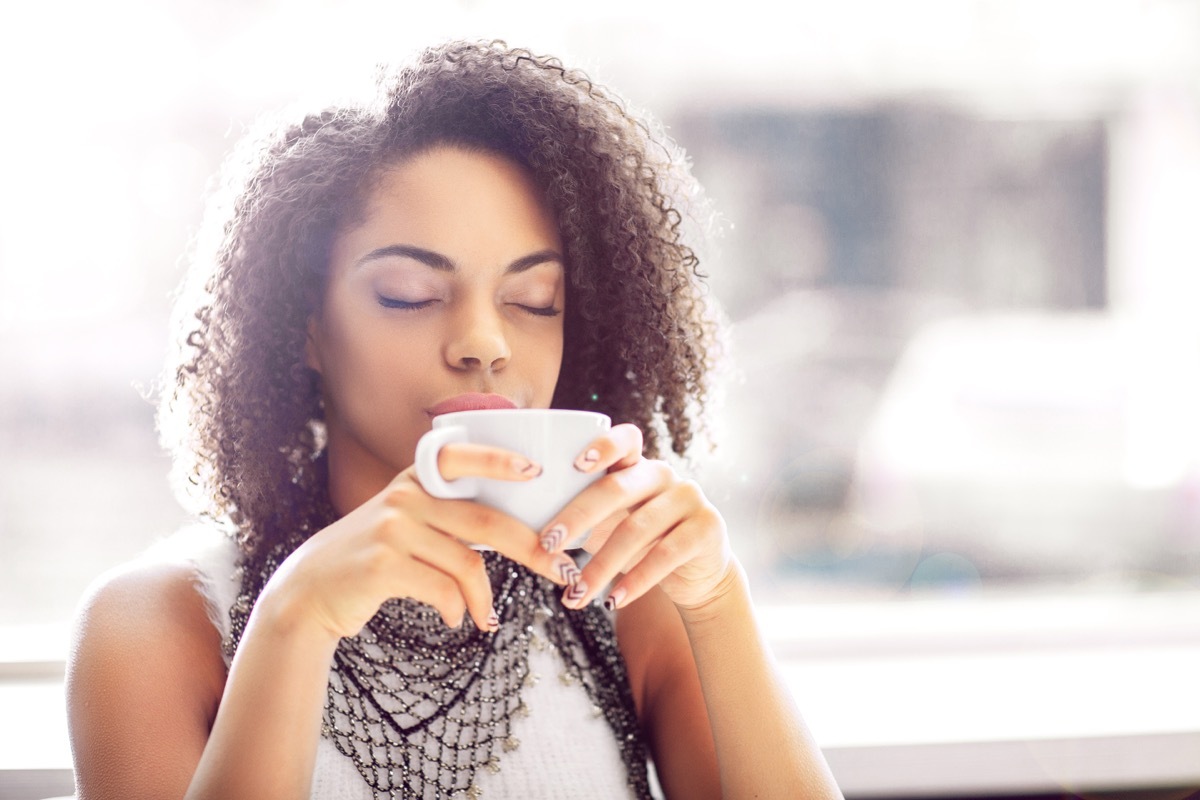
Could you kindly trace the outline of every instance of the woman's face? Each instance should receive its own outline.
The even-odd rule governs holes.
[[[333,500],[345,512],[369,498],[412,462],[416,443],[437,413],[482,405],[550,406],[562,360],[565,283],[561,243],[553,218],[524,169],[500,156],[441,145],[396,164],[382,175],[366,202],[363,220],[340,232],[334,242],[323,304],[308,326],[307,363],[322,375]]]

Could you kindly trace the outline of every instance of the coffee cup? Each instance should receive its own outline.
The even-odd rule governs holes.
[[[415,468],[417,476],[426,492],[436,497],[448,499],[470,499],[509,514],[539,533],[578,493],[604,474],[580,472],[574,465],[589,443],[609,430],[611,423],[609,416],[596,412],[556,409],[488,409],[453,412],[434,417],[432,429],[421,438],[416,449]],[[536,477],[523,481],[509,481],[472,476],[446,481],[437,467],[438,453],[445,444],[458,442],[494,446],[520,454],[541,466],[542,472]],[[578,546],[578,542],[568,542],[567,547]]]

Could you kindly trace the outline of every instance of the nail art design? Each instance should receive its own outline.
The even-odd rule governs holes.
[[[575,461],[575,466],[579,471],[586,472],[590,471],[598,462],[600,458],[600,452],[595,448],[590,448]]]
[[[604,601],[605,608],[609,611],[615,611],[623,601],[626,595],[626,591],[622,588],[615,588]]]
[[[588,588],[586,583],[581,580],[567,586],[564,592],[564,600],[571,605],[580,605],[587,592]]]
[[[554,552],[561,546],[567,535],[567,531],[564,525],[560,523],[553,526],[542,535],[540,539],[540,543],[543,549],[548,552]]]
[[[542,467],[538,464],[532,462],[524,461],[520,468],[521,474],[531,477],[536,477],[542,473]]]
[[[574,585],[578,583],[581,575],[581,571],[573,561],[568,557],[564,556],[556,562],[556,567],[561,578],[569,585]]]

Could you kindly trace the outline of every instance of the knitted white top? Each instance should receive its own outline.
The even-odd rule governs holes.
[[[539,620],[529,655],[530,672],[539,679],[521,692],[530,714],[513,720],[512,734],[521,742],[515,750],[501,754],[499,772],[480,769],[474,782],[482,798],[552,798],[560,800],[633,797],[626,781],[626,769],[612,730],[579,683],[559,680],[566,671],[557,651],[548,644]],[[215,531],[194,528],[174,538],[168,548],[182,555],[197,568],[198,588],[208,605],[209,616],[224,640],[230,633],[229,611],[240,588],[234,574],[237,546],[227,537]],[[314,800],[373,800],[372,793],[350,759],[340,753],[329,739],[322,737],[319,741],[311,795]],[[658,797],[659,791],[651,768],[651,786]]]

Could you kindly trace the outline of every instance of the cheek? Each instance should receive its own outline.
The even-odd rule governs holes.
[[[394,334],[362,320],[354,324],[331,325],[327,327],[319,349],[326,393],[342,404],[379,402],[387,398],[395,398],[396,392],[412,379],[412,374],[421,370],[419,348],[411,346],[408,337],[399,337]]]

